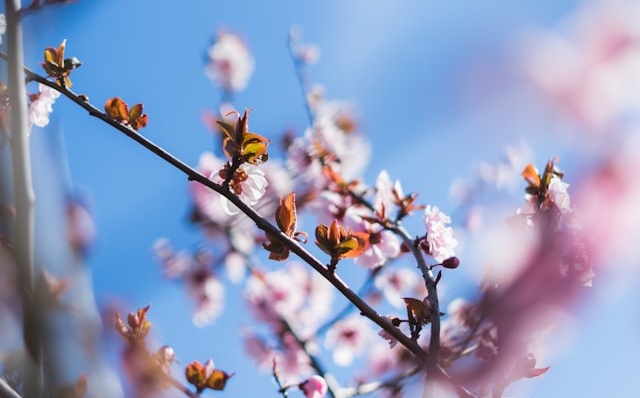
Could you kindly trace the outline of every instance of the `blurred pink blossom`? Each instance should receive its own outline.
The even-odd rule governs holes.
[[[358,315],[354,315],[336,322],[327,332],[325,340],[325,347],[329,350],[333,350],[333,359],[336,364],[340,366],[347,366],[352,363],[356,355],[361,353],[372,338],[373,333],[370,327],[370,322],[365,318]]]
[[[396,308],[405,308],[405,303],[402,299],[402,297],[411,296],[422,283],[421,279],[415,271],[406,268],[402,268],[397,270],[392,269],[383,271],[375,280],[375,287],[382,291],[386,300]]]
[[[209,62],[205,70],[205,74],[217,84],[226,90],[232,92],[237,92],[242,90],[246,87],[254,69],[254,60],[245,43],[240,37],[232,33],[226,32],[219,33],[213,45],[208,49]]]
[[[300,383],[299,387],[304,393],[306,398],[321,398],[325,396],[327,392],[328,388],[326,381],[322,377],[317,375],[313,375],[306,380]]]
[[[525,71],[536,85],[552,100],[555,109],[560,109],[567,115],[596,131],[606,131],[613,123],[631,112],[640,110],[640,82],[637,71],[640,66],[640,32],[637,21],[640,16],[640,7],[636,2],[621,0],[584,1],[582,8],[568,20],[562,33],[540,31],[531,33],[525,42],[523,60]]]
[[[254,274],[249,278],[245,291],[245,297],[252,312],[257,319],[270,324],[277,330],[281,329],[281,319],[287,320],[299,335],[309,337],[322,321],[328,316],[333,298],[333,291],[330,286],[321,276],[306,270],[300,263],[290,262],[286,266],[270,272]]]

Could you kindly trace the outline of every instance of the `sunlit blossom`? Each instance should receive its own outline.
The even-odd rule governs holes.
[[[39,127],[46,127],[49,123],[49,116],[53,110],[52,106],[56,99],[60,96],[59,92],[43,84],[39,84],[39,93],[35,95],[35,99],[33,99],[29,107],[29,112],[28,117],[30,123]]]
[[[453,236],[453,229],[447,226],[451,221],[450,217],[443,213],[435,206],[428,205],[425,209],[424,219],[427,231],[427,241],[429,244],[429,250],[432,257],[441,262],[450,257],[456,256],[454,249],[458,243]]]
[[[245,43],[240,37],[232,33],[224,32],[219,34],[214,43],[209,49],[208,54],[209,58],[209,62],[205,70],[206,75],[218,85],[229,91],[235,92],[243,90],[246,87],[254,69],[254,60]]]

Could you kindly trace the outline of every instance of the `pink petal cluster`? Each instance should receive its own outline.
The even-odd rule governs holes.
[[[441,262],[450,257],[456,256],[454,249],[458,243],[453,236],[453,229],[447,226],[451,221],[450,217],[443,213],[436,206],[427,205],[425,209],[425,214],[424,219],[427,232],[427,239],[429,246],[431,256],[438,261]]]
[[[217,84],[222,87],[227,91],[236,92],[243,90],[247,85],[250,78],[254,70],[254,60],[245,43],[240,37],[232,33],[226,32],[219,34],[213,45],[208,50],[209,61],[204,73]]]
[[[28,117],[30,123],[39,127],[46,127],[49,123],[49,116],[53,110],[52,106],[56,99],[60,96],[59,92],[43,84],[39,84],[39,92],[31,103],[29,109]]]
[[[368,248],[359,256],[354,259],[355,263],[362,266],[371,269],[384,265],[387,261],[400,255],[401,251],[399,238],[392,232],[387,230],[383,230],[381,226],[375,225],[368,231],[370,234],[370,240]]]
[[[315,375],[308,378],[308,379],[303,382],[299,384],[299,388],[302,390],[306,398],[321,398],[325,396],[328,390],[327,382],[321,376]]]

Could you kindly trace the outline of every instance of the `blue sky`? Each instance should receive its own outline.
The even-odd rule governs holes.
[[[303,27],[305,39],[321,47],[321,63],[311,68],[311,81],[324,84],[328,98],[353,100],[360,112],[362,128],[373,144],[373,158],[365,178],[371,183],[380,169],[386,168],[394,178],[401,178],[406,191],[418,191],[424,201],[450,211],[453,207],[447,190],[454,177],[470,173],[473,162],[498,159],[503,148],[525,137],[532,142],[539,163],[557,154],[536,150],[546,135],[535,135],[527,100],[512,102],[513,54],[518,35],[525,26],[553,26],[575,7],[577,1],[528,1],[488,0],[471,4],[461,0],[407,1],[246,1],[226,2],[201,0],[178,3],[143,0],[80,1],[76,4],[52,9],[29,17],[26,22],[26,64],[36,70],[44,48],[67,38],[67,52],[84,63],[72,76],[75,91],[86,94],[99,108],[108,97],[119,96],[131,103],[143,102],[151,123],[142,133],[194,166],[201,152],[210,149],[213,141],[201,121],[202,111],[216,107],[220,94],[204,75],[205,52],[220,27],[238,32],[247,40],[256,60],[256,71],[248,88],[236,97],[237,108],[252,107],[252,129],[265,135],[279,135],[287,126],[303,132],[306,118],[286,43],[286,33],[293,24]],[[182,362],[213,357],[221,368],[237,372],[226,393],[231,396],[276,395],[268,374],[259,376],[241,352],[240,342],[230,337],[249,322],[236,287],[228,289],[228,306],[222,321],[202,330],[190,325],[191,305],[180,287],[163,279],[150,251],[155,238],[166,236],[182,247],[193,247],[199,240],[198,232],[187,224],[189,201],[185,177],[110,128],[84,114],[70,102],[60,99],[55,105],[52,128],[64,130],[70,171],[75,188],[89,198],[99,232],[89,260],[98,302],[123,301],[132,308],[153,303],[151,314],[159,341],[173,345]],[[532,382],[526,396],[603,396],[612,385],[620,385],[620,392],[640,392],[638,383],[625,379],[633,367],[628,365],[637,351],[638,320],[619,304],[621,298],[607,298],[607,288],[594,287],[594,297],[580,311],[575,327],[583,333],[552,364],[550,373]],[[595,316],[601,325],[616,325],[615,340],[631,345],[608,343],[609,350],[598,350],[614,333],[591,325]],[[501,110],[511,117],[500,118]]]

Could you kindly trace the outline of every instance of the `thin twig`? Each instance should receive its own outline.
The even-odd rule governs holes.
[[[7,27],[8,71],[8,88],[11,107],[11,143],[15,213],[15,227],[12,236],[20,286],[23,312],[23,333],[26,350],[24,370],[24,393],[26,397],[41,397],[43,390],[42,353],[39,314],[35,305],[34,290],[34,216],[35,196],[32,184],[29,138],[28,116],[26,104],[26,88],[24,83],[23,60],[23,42],[20,18],[20,0],[5,0]]]
[[[303,97],[303,101],[310,126],[313,127],[314,123],[314,114],[308,97],[309,89],[309,84],[307,74],[306,76],[305,64],[295,53],[296,38],[294,38],[294,32],[290,30],[288,37],[288,47],[291,58],[294,63],[294,69]]]
[[[379,381],[366,383],[356,387],[348,388],[343,390],[344,394],[342,398],[349,398],[369,394],[380,390],[380,389],[397,387],[404,380],[421,372],[422,368],[420,367],[415,367],[407,372],[398,375],[386,381]]]
[[[283,398],[288,398],[288,390],[289,386],[285,386],[283,385],[278,373],[277,366],[277,357],[274,357],[273,360],[272,369],[272,373],[274,380],[276,383],[278,387],[278,391],[281,395],[282,393]]]

